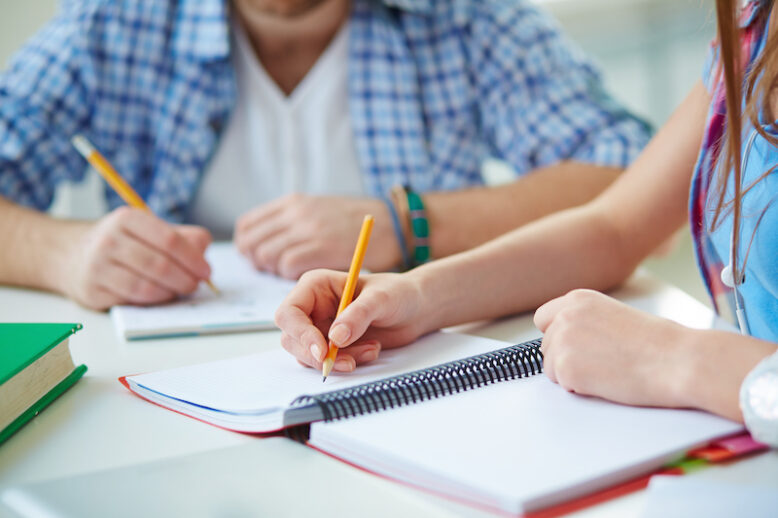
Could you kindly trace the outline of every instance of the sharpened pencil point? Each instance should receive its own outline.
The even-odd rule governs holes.
[[[324,382],[322,383],[326,382],[327,376],[323,376],[322,382]]]

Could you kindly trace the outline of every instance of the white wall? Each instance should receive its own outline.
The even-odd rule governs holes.
[[[661,125],[699,77],[708,42],[714,31],[713,0],[536,0],[549,8],[559,19],[568,32],[602,67],[607,87],[619,101],[657,126]],[[22,2],[15,0],[0,0],[0,63],[4,64],[18,46],[56,12],[57,0],[37,0]],[[684,236],[678,249],[668,259],[647,261],[648,266],[663,277],[682,287],[702,300],[707,300],[692,261],[690,241]],[[85,185],[64,188],[58,196],[52,212],[57,215],[67,215],[75,217],[94,217],[104,210],[98,194],[102,186],[98,177],[92,175]]]

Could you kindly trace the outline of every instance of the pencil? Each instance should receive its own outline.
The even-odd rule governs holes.
[[[110,163],[84,136],[78,134],[71,138],[72,143],[77,150],[97,171],[103,178],[129,206],[151,212],[150,208],[131,186],[126,182]],[[219,291],[209,278],[206,283],[214,293],[219,294]]]
[[[348,274],[346,282],[339,305],[336,316],[339,316],[352,301],[354,293],[374,222],[373,215],[365,215]],[[338,351],[338,347],[329,340],[328,348],[328,352],[323,362],[322,367],[323,383],[327,379],[333,367]]]

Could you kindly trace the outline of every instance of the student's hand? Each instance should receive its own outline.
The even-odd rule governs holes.
[[[204,228],[169,224],[149,213],[138,209],[120,207],[95,223],[84,225],[63,262],[61,291],[81,304],[92,309],[102,310],[121,303],[145,305],[169,301],[177,296],[194,292],[200,282],[209,278],[210,268],[204,257],[204,253],[211,240],[210,234]]]
[[[280,344],[302,364],[320,370],[328,349],[328,336],[340,349],[334,367],[336,371],[346,372],[353,371],[357,365],[374,361],[382,349],[402,346],[414,340],[425,331],[422,327],[422,293],[418,284],[408,274],[376,274],[363,276],[358,283],[353,301],[338,318],[334,320],[346,279],[347,273],[316,269],[303,275],[297,285],[278,308],[274,320],[282,332]]]
[[[393,230],[391,218],[384,203],[379,199],[304,195],[292,194],[258,207],[241,216],[236,224],[234,239],[239,250],[250,259],[256,268],[295,280],[306,271],[316,268],[348,269],[363,219],[366,214],[375,215],[375,223],[364,262],[364,268],[374,271],[386,271],[400,264],[401,251]]]
[[[637,310],[600,293],[588,290],[577,290],[542,305],[535,314],[535,324],[544,334],[541,351],[544,355],[544,370],[550,379],[570,391],[632,405],[676,407],[690,406],[690,402],[682,387],[691,370],[686,335],[697,332],[665,319]]]

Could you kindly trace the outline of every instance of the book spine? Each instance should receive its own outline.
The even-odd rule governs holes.
[[[501,381],[526,377],[542,372],[543,358],[540,348],[542,341],[537,339],[495,351],[352,387],[315,395],[305,395],[295,400],[294,405],[319,405],[325,421],[329,421],[361,415],[415,403],[472,389]]]

